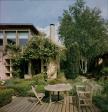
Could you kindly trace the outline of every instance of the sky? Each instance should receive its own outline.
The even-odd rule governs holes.
[[[0,23],[30,23],[34,25],[35,27],[44,32],[49,33],[49,25],[51,24],[55,24],[56,28],[57,26],[56,31],[59,25],[59,17],[62,16],[64,10],[67,9],[69,9],[67,8],[77,0],[0,0]],[[86,4],[90,7],[93,8],[95,7],[99,8],[102,12],[102,17],[106,19],[108,19],[108,0],[85,0]]]

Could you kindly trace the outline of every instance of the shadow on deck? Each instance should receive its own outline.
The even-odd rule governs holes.
[[[30,97],[19,97],[15,98],[12,102],[6,105],[1,108],[0,107],[0,112],[78,112],[78,109],[77,109],[75,97],[69,96],[67,98],[67,102],[65,106],[63,103],[59,103],[59,102],[49,104],[48,102],[44,102],[41,106],[41,104],[36,105],[35,102],[35,100],[34,102],[32,98],[32,102]],[[80,111],[81,112],[101,112],[93,105],[90,107],[82,107]]]

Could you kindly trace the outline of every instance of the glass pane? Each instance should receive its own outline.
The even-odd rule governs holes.
[[[25,45],[27,43],[28,37],[28,32],[19,32],[19,45]]]
[[[7,38],[7,43],[10,44],[11,43],[12,44],[16,44],[16,32],[6,32]]]
[[[0,32],[0,46],[4,45],[3,44],[3,32]]]

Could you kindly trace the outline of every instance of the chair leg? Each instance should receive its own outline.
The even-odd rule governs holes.
[[[36,103],[36,106],[39,102],[38,100]]]
[[[78,100],[78,112],[80,112],[80,100]]]
[[[42,104],[42,100],[41,102],[42,98],[38,98],[40,99],[36,102],[36,106],[38,103]]]
[[[78,110],[78,112],[80,112],[80,101],[77,95],[76,99],[77,101],[76,102]]]

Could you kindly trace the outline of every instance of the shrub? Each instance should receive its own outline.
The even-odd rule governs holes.
[[[96,105],[100,108],[102,112],[108,112],[108,82],[107,81],[103,81],[98,83],[102,83],[101,84],[103,87],[103,91],[101,95],[102,96],[96,96],[93,98],[95,103],[96,103]]]
[[[108,81],[104,82],[104,88],[103,92],[108,99],[108,82],[106,82]]]
[[[14,90],[12,89],[3,89],[1,90],[0,91],[0,107],[5,105],[10,102],[11,102],[12,98],[11,96],[14,94]]]
[[[28,94],[29,89],[30,90],[32,84],[35,84],[35,81],[31,80],[17,79],[10,79],[12,80],[7,80],[5,85],[6,85],[7,88],[13,88],[15,90],[15,94],[19,96],[27,96]]]
[[[25,84],[17,84],[11,87],[12,88],[15,90],[15,94],[19,96],[27,96],[27,93],[29,89],[30,91],[30,86],[29,86]]]
[[[68,82],[65,80],[57,79],[53,79],[55,80],[49,80],[48,83],[53,85],[53,84],[66,83]]]
[[[104,97],[100,96],[95,96],[93,99],[95,103],[101,110],[101,112],[108,112],[108,99]]]
[[[44,87],[46,85],[37,85],[36,88],[37,92],[45,92]]]
[[[104,75],[108,75],[108,67],[104,67],[101,71]]]
[[[45,78],[45,74],[39,73],[41,74],[38,74],[34,76],[33,77],[32,81],[33,79],[36,83],[36,85],[39,85],[44,84],[42,85],[46,84]]]

